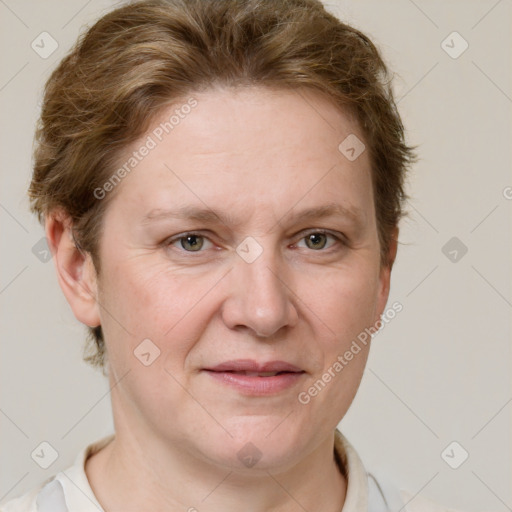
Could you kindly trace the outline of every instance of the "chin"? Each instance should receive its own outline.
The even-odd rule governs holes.
[[[289,428],[293,426],[286,420],[279,426],[280,419],[275,416],[261,417],[250,416],[236,419],[236,423],[232,418],[229,427],[226,423],[226,428],[233,437],[232,438],[227,434],[216,442],[211,438],[206,437],[204,441],[208,444],[204,448],[210,459],[237,472],[261,470],[266,471],[277,471],[284,470],[294,464],[300,457],[300,453],[307,443],[307,439],[303,439],[306,429]],[[296,437],[300,434],[300,438]]]

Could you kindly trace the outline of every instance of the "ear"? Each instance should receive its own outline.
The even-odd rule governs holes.
[[[101,324],[97,299],[97,292],[98,286],[96,272],[90,254],[84,252],[76,246],[72,232],[72,223],[70,217],[61,210],[55,210],[46,217],[45,228],[48,245],[52,253],[59,284],[76,318],[81,322],[91,327],[95,327]]]
[[[388,253],[387,264],[381,264],[379,280],[379,292],[375,322],[379,320],[384,311],[388,300],[390,288],[391,271],[397,254],[399,229],[396,225],[391,234]]]

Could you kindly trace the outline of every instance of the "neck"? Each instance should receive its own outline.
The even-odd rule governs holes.
[[[310,510],[321,510],[327,512],[341,512],[346,492],[346,479],[341,473],[334,459],[334,432],[313,451],[293,466],[283,471],[258,471],[242,472],[216,466],[203,460],[199,461],[177,443],[164,443],[150,434],[133,436],[130,431],[121,429],[112,442],[86,462],[86,473],[93,491],[105,512],[152,510],[203,512],[222,510],[226,512],[244,510],[248,512],[286,512]]]

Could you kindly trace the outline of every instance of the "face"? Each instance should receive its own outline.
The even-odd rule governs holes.
[[[378,320],[388,297],[389,269],[381,267],[368,152],[351,161],[337,148],[350,133],[363,138],[356,124],[320,95],[310,91],[294,92],[252,88],[243,90],[220,89],[193,95],[198,104],[167,133],[157,129],[177,109],[176,104],[155,121],[154,126],[120,160],[120,165],[151,138],[155,144],[118,186],[106,211],[100,249],[99,314],[107,346],[110,376],[117,383],[112,394],[114,416],[123,422],[115,425],[177,445],[197,458],[232,467],[241,467],[240,449],[257,452],[260,468],[282,468],[310,451],[332,432],[347,410],[357,390],[367,358],[369,343],[349,360],[343,357],[359,334]]]

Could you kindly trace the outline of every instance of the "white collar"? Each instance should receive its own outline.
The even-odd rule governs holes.
[[[66,503],[68,509],[74,512],[104,512],[91,488],[85,472],[85,463],[88,458],[101,449],[114,439],[115,434],[111,434],[90,444],[80,451],[75,460],[73,465],[67,469],[62,471],[56,475],[55,480],[61,483],[63,489]]]

